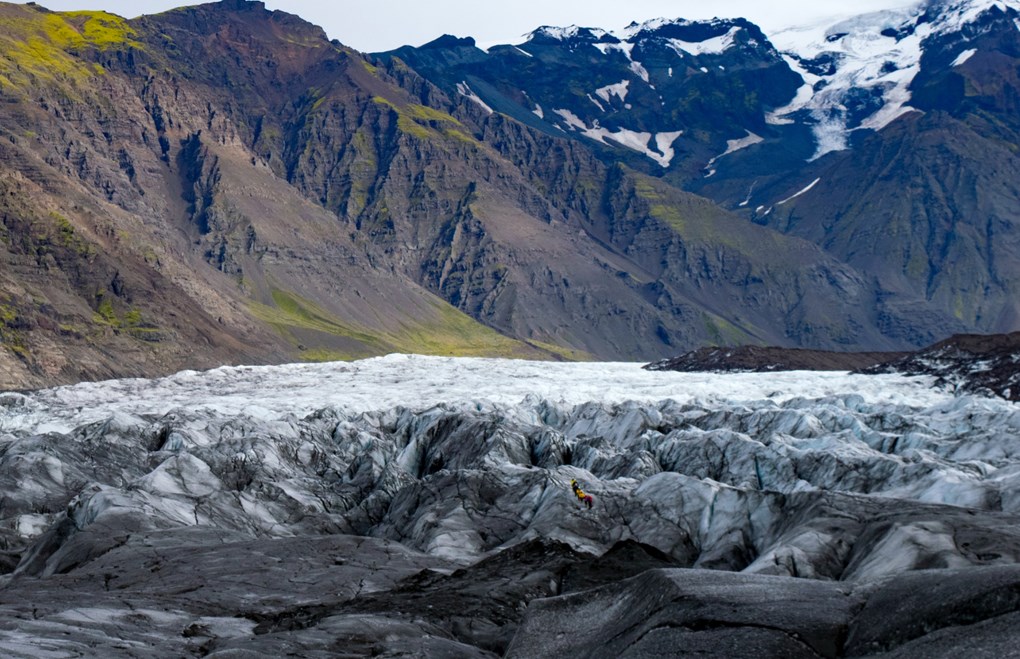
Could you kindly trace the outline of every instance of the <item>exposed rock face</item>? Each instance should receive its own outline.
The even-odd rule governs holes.
[[[181,374],[167,382],[129,380],[3,397],[0,526],[7,575],[0,590],[0,646],[9,654],[98,648],[126,656],[184,643],[196,652],[327,653],[352,643],[350,652],[446,653],[457,656],[527,655],[568,642],[610,654],[651,655],[679,642],[719,653],[740,643],[772,652],[862,656],[884,652],[951,651],[963,637],[1001,649],[1005,627],[1020,605],[1014,594],[1020,553],[1020,507],[1013,403],[932,392],[922,379],[893,387],[893,376],[815,374],[815,387],[833,394],[807,398],[780,374],[697,375],[643,371],[636,366],[548,365],[541,374],[530,363],[421,359]],[[523,379],[531,390],[581,391],[631,381],[601,402],[567,404],[531,397],[517,403],[485,401],[500,383]],[[467,378],[445,404],[373,409],[387,387],[404,380],[453,383]],[[624,394],[661,381],[678,392],[703,391],[682,401],[621,402]],[[578,507],[568,486],[575,477],[595,499],[594,510]],[[280,401],[310,399],[335,401],[307,415]],[[371,387],[378,383],[378,396],[357,401],[336,392]],[[74,425],[84,400],[91,400],[99,421]],[[891,615],[888,601],[912,602]],[[965,625],[962,637],[939,630]],[[772,399],[753,393],[773,387]]]
[[[999,396],[1011,401],[1020,401],[1020,332],[1006,335],[959,335],[897,360],[864,370],[871,373],[896,372],[908,375],[925,375],[934,376],[938,385],[954,391]]]

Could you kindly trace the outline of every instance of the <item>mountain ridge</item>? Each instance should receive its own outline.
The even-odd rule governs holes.
[[[633,49],[612,35],[588,33],[583,57],[546,34],[530,54],[512,46],[480,51],[470,39],[441,38],[421,48],[367,57],[346,48],[306,21],[255,2],[219,2],[128,20],[100,12],[53,12],[31,5],[0,5],[0,96],[2,172],[8,182],[0,279],[0,383],[15,388],[237,363],[347,358],[402,351],[552,358],[646,359],[718,341],[841,349],[898,349],[930,344],[939,332],[997,328],[1013,323],[1008,304],[996,320],[988,310],[1006,301],[1014,283],[1008,264],[1014,246],[966,248],[967,269],[946,277],[946,259],[932,261],[928,272],[888,273],[843,248],[825,223],[849,187],[834,188],[831,203],[818,205],[816,192],[832,184],[804,173],[858,156],[854,148],[808,162],[813,148],[807,125],[772,125],[767,116],[801,87],[801,80],[759,29],[743,20],[636,27]],[[955,111],[981,141],[994,129],[1012,131],[999,117],[1012,106],[967,95]],[[761,164],[741,174],[746,158],[772,154],[784,152],[771,185],[753,183]],[[991,288],[959,307],[972,267],[987,269]],[[757,191],[787,187],[772,214],[755,214]],[[986,77],[977,64],[995,64],[979,51],[961,66],[975,84]],[[672,68],[681,36],[697,54],[684,71]],[[539,95],[565,91],[583,105],[536,104]],[[1001,51],[1013,42],[996,28],[978,36]],[[1002,89],[985,85],[988,99],[1009,99],[1009,79]],[[957,84],[957,78],[927,77],[925,89]],[[998,202],[1006,234],[1013,201]],[[536,87],[509,85],[528,70]],[[740,204],[726,199],[739,188],[751,187]],[[989,175],[992,186],[1008,179],[1008,170]],[[870,138],[884,146],[888,127]],[[810,211],[811,229],[795,214]]]

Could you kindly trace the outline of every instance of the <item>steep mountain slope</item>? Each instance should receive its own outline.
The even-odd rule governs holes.
[[[257,147],[296,128],[287,123],[308,113],[310,81],[327,79],[344,93],[356,93],[360,81],[400,97],[399,87],[376,80],[360,57],[331,45],[317,29],[296,18],[249,3],[225,3],[170,12],[130,23],[106,14],[53,14],[36,6],[6,6],[4,80],[5,251],[12,266],[5,271],[3,374],[6,387],[214,365],[226,362],[295,359],[306,346],[321,356],[355,356],[396,350],[445,351],[531,355],[549,354],[506,339],[474,322],[410,280],[375,266],[336,216],[306,198],[274,170],[287,167],[282,148],[276,161],[257,157]],[[361,91],[373,131],[382,133],[393,114]]]
[[[1017,241],[1017,220],[1020,207],[1017,106],[1020,89],[1015,68],[1020,49],[1019,13],[1014,8],[993,6],[962,26],[952,22],[956,14],[929,15],[932,25],[906,96],[914,110],[878,132],[863,137],[851,150],[834,153],[808,166],[792,183],[766,186],[748,197],[755,221],[816,242],[843,261],[874,275],[882,296],[880,315],[894,307],[902,313],[901,303],[884,299],[890,292],[913,291],[924,300],[915,313],[940,315],[945,323],[940,333],[929,333],[925,341],[939,340],[948,331],[1000,332],[1015,329],[1020,316],[1017,300],[1020,245]]]

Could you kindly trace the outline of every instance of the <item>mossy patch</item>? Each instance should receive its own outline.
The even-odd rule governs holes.
[[[59,81],[77,84],[97,75],[106,74],[102,66],[82,60],[79,56],[88,49],[103,51],[123,47],[141,48],[142,44],[133,38],[137,35],[124,18],[99,11],[43,12],[27,7],[5,7],[0,14],[0,84],[6,87],[16,87],[41,81]]]
[[[147,341],[159,341],[162,336],[162,331],[158,326],[146,321],[141,311],[133,307],[128,308],[122,312],[118,312],[113,297],[101,290],[96,292],[96,304],[92,319],[94,324],[113,328],[135,338]]]
[[[56,14],[72,25],[77,27],[82,40],[87,44],[103,50],[128,46],[137,48],[141,48],[141,44],[133,38],[138,35],[123,17],[101,11],[73,11]]]
[[[748,343],[749,337],[746,332],[729,321],[719,316],[712,314],[705,314],[704,319],[705,327],[711,342],[718,346],[737,345],[743,345]]]
[[[429,107],[417,104],[408,104],[401,106],[380,96],[376,96],[372,100],[378,104],[387,106],[397,113],[397,126],[400,131],[422,140],[436,139],[444,137],[475,143],[477,142],[456,128],[464,126],[457,119],[448,114]]]
[[[362,347],[344,351],[324,349],[321,356],[329,354],[329,359],[352,359],[390,352],[384,342],[371,333],[341,320],[317,304],[298,295],[274,287],[271,291],[273,305],[250,302],[249,307],[253,315],[264,322],[297,347],[300,342],[296,335],[296,331],[306,331],[319,332],[329,336],[350,340],[351,344]],[[315,353],[309,351],[302,354],[303,359],[319,361],[312,358]]]
[[[86,260],[90,259],[96,255],[96,249],[91,243],[84,239],[78,234],[69,220],[58,213],[52,212],[49,216],[56,222],[57,233],[56,240],[59,245],[74,252],[79,257]]]
[[[16,307],[8,304],[0,304],[0,344],[22,359],[27,361],[31,357],[24,335],[18,329],[19,313]]]
[[[635,177],[634,184],[635,195],[649,203],[649,214],[653,217],[668,224],[679,232],[683,232],[688,228],[685,218],[677,206],[668,203],[668,198],[657,190],[650,180],[640,177]]]
[[[351,347],[343,348],[313,346],[300,352],[302,359],[309,361],[346,360],[394,352],[456,356],[523,357],[537,358],[550,353],[565,359],[571,359],[571,351],[553,346],[530,345],[507,337],[483,325],[443,301],[435,301],[432,316],[421,321],[408,320],[391,329],[375,331],[341,319],[314,302],[289,291],[273,288],[271,292],[273,305],[252,302],[249,306],[255,316],[264,321],[297,347],[297,335],[310,331],[324,333]]]

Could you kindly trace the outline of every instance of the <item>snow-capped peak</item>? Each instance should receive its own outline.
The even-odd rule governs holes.
[[[525,35],[526,41],[532,41],[537,38],[541,38],[559,41],[565,41],[585,37],[589,38],[594,41],[598,40],[607,35],[608,32],[599,28],[582,27],[575,25],[564,27],[542,26],[531,32]]]
[[[639,23],[635,21],[621,30],[615,31],[612,33],[618,37],[625,40],[629,40],[644,32],[655,32],[667,26],[677,26],[686,27],[697,23],[684,19],[678,19],[656,18]]]
[[[949,33],[958,31],[965,25],[974,21],[985,12],[995,9],[1005,13],[1009,10],[1020,11],[1020,0],[930,0],[927,6],[929,14],[934,14],[933,21],[936,33]]]

